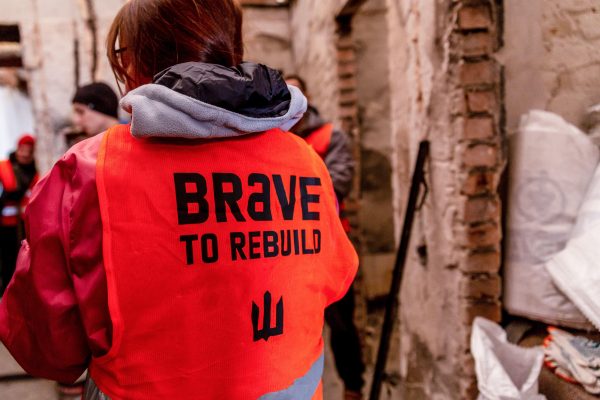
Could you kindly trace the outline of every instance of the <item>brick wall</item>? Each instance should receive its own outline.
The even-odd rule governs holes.
[[[392,126],[396,147],[394,178],[398,219],[402,218],[406,192],[418,141],[426,136],[431,142],[431,157],[426,171],[430,192],[424,207],[417,216],[402,290],[400,324],[401,335],[400,370],[403,380],[400,391],[411,398],[468,399],[476,397],[474,366],[469,353],[469,340],[472,321],[478,315],[499,321],[501,315],[500,292],[501,203],[498,194],[498,185],[505,162],[504,144],[503,69],[494,57],[501,44],[501,2],[481,0],[450,0],[441,3],[432,1],[388,0],[390,36],[390,87],[392,91]]]
[[[503,116],[502,67],[492,58],[500,43],[498,22],[501,11],[496,3],[488,1],[463,1],[456,6],[457,21],[454,27],[453,40],[455,59],[454,73],[458,76],[458,89],[462,94],[459,107],[453,115],[456,138],[460,150],[458,154],[460,166],[458,177],[460,190],[460,205],[457,221],[461,226],[458,243],[463,255],[460,269],[462,273],[460,295],[463,300],[463,311],[467,322],[471,323],[473,315],[482,315],[496,321],[500,321],[500,282],[498,271],[500,266],[501,216],[501,206],[497,188],[504,165],[503,142]],[[484,260],[485,264],[481,265],[479,261]]]
[[[502,70],[492,57],[499,44],[498,16],[501,11],[495,3],[450,1],[443,7],[432,1],[387,0],[388,51],[389,79],[387,88],[391,105],[389,117],[392,135],[392,162],[396,227],[400,227],[417,144],[425,136],[432,141],[432,156],[428,167],[429,197],[416,222],[402,295],[400,330],[394,338],[388,369],[389,376],[402,375],[403,383],[387,382],[384,392],[388,399],[401,393],[408,398],[469,398],[474,396],[474,369],[469,354],[470,326],[475,315],[484,315],[496,320],[500,318],[500,220],[501,209],[497,189],[504,158],[502,147]],[[335,8],[306,1],[297,3],[292,11],[294,52],[298,70],[307,77],[312,98],[328,115],[336,115],[338,121],[360,144],[363,133],[356,129],[360,124],[360,100],[356,42],[353,38],[352,25],[331,25]],[[389,277],[382,273],[380,286],[385,290]],[[331,61],[337,62],[336,75],[332,82]],[[380,326],[366,326],[367,333],[378,332]],[[309,27],[297,25],[303,20],[311,20]],[[336,57],[331,59],[331,44],[335,45]],[[328,46],[322,39],[331,40]]]

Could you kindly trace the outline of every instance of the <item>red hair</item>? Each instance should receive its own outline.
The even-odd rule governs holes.
[[[138,86],[164,69],[180,63],[195,61],[231,66],[239,64],[243,57],[242,26],[242,10],[236,0],[130,0],[121,9],[115,18],[109,31],[107,39],[107,51],[110,64],[118,80],[133,87]]]

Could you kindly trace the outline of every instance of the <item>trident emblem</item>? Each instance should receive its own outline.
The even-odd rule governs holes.
[[[260,310],[259,306],[253,302],[252,305],[252,315],[251,315],[253,327],[254,339],[255,342],[262,339],[266,341],[271,337],[283,334],[283,300],[282,296],[276,306],[276,323],[274,327],[271,327],[271,295],[268,290],[264,295],[263,326],[261,331],[258,326]]]

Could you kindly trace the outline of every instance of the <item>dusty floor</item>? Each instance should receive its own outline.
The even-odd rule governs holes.
[[[11,383],[0,382],[0,399],[5,400],[54,400],[58,398],[55,388],[55,383],[42,380],[31,380],[29,381],[19,381]],[[4,347],[0,343],[0,376],[13,375],[22,373],[22,370],[10,355]]]

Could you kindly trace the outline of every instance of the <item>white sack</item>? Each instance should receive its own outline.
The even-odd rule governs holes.
[[[546,266],[556,285],[567,295],[598,329],[600,329],[600,167],[598,167],[579,211],[575,227],[565,249],[549,260]]]
[[[542,366],[544,354],[541,347],[531,348],[524,348],[507,342],[506,332],[498,325],[484,318],[477,317],[473,325],[471,339],[471,352],[475,360],[475,366],[479,392],[478,400],[542,400],[546,397],[538,393],[538,381]]]
[[[577,328],[590,328],[589,323],[577,308],[555,285],[545,267],[545,262],[563,249],[573,229],[577,213],[600,157],[598,149],[584,133],[555,114],[542,111],[532,111],[522,117],[518,133],[510,137],[509,170],[509,185],[506,261],[505,265],[504,306],[512,314],[552,324]]]

